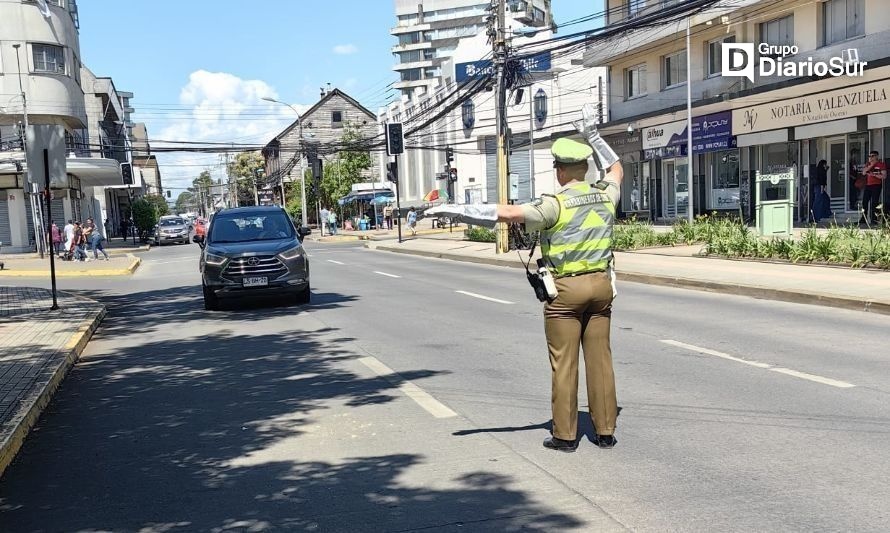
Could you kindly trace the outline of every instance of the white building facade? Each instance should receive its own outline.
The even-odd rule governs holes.
[[[44,236],[40,228],[45,223],[43,199],[28,182],[28,170],[21,140],[24,117],[23,92],[27,103],[27,120],[32,125],[44,124],[61,126],[65,130],[67,175],[64,185],[52,190],[52,209],[54,222],[91,216],[99,222],[104,219],[106,198],[103,187],[121,183],[120,158],[121,142],[102,135],[103,126],[121,103],[113,93],[113,85],[95,77],[82,66],[79,44],[79,23],[76,0],[51,0],[45,13],[36,2],[0,2],[0,86],[0,238],[4,251],[29,251],[34,249]]]
[[[621,39],[616,46],[593,45],[585,56],[585,64],[609,67],[610,115],[602,130],[613,138],[627,137],[627,130],[640,137],[631,156],[637,161],[633,171],[641,188],[640,209],[655,219],[685,218],[691,193],[694,213],[734,212],[749,220],[754,218],[754,186],[756,173],[781,173],[793,168],[798,178],[793,194],[799,220],[807,219],[816,164],[823,159],[830,164],[827,190],[837,220],[858,218],[859,194],[852,179],[864,165],[868,151],[877,150],[885,161],[890,147],[890,86],[886,81],[890,72],[890,12],[883,0],[790,0],[778,3],[765,0],[740,0],[690,17],[691,62],[686,60],[686,21],[638,31]],[[763,56],[789,63],[812,60],[818,62],[839,58],[844,64],[866,62],[861,76],[791,75],[762,75],[756,68],[752,78],[722,75],[724,45],[753,44],[755,66]],[[665,8],[664,1],[608,0],[610,25]],[[693,137],[693,184],[688,184],[686,134],[687,67],[691,78]],[[760,46],[786,47],[787,54],[763,53]]]
[[[606,69],[581,67],[582,52],[567,55],[539,56],[532,46],[529,56],[537,59],[524,85],[508,93],[507,119],[510,132],[509,146],[510,201],[523,202],[546,193],[553,193],[558,187],[550,153],[552,141],[573,132],[572,121],[580,120],[582,105],[591,103],[605,114],[605,101]],[[404,205],[423,205],[425,196],[432,190],[446,190],[446,149],[451,148],[455,157],[450,166],[458,171],[453,200],[459,203],[497,202],[496,130],[496,99],[494,90],[483,90],[428,126],[406,137],[406,152],[399,159],[400,197]],[[381,129],[386,122],[402,122],[407,134],[448,103],[465,99],[468,88],[472,86],[472,69],[467,67],[485,57],[490,46],[484,33],[462,41],[449,60],[442,63],[442,82],[434,86],[431,95],[412,99],[406,96],[377,113]],[[529,45],[553,36],[549,30],[531,38],[514,37],[512,45]],[[381,154],[381,166],[384,170],[388,156]],[[385,170],[379,179],[385,180]]]
[[[400,78],[393,87],[401,90],[403,95],[413,98],[430,93],[436,86],[441,84],[443,76],[442,64],[452,56],[462,41],[487,33],[490,13],[490,2],[482,0],[394,0],[397,22],[390,32],[399,42],[391,48],[397,63],[394,67]],[[551,0],[508,0],[508,17],[513,27],[548,28],[552,26]]]

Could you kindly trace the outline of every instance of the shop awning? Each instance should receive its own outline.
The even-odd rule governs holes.
[[[123,181],[120,168],[120,163],[114,159],[92,158],[67,158],[66,161],[67,172],[79,178],[83,187],[99,187],[121,185]]]
[[[354,191],[341,198],[338,202],[341,206],[350,203],[358,201],[369,201],[376,198],[391,197],[393,202],[395,201],[395,197],[390,190],[382,190],[378,191],[362,191],[360,192]]]

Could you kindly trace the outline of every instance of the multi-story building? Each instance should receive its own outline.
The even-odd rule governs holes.
[[[450,58],[442,63],[443,74],[441,82],[434,86],[431,93],[410,99],[406,96],[378,112],[381,130],[386,122],[402,122],[406,133],[406,152],[399,159],[400,198],[407,205],[421,205],[430,190],[446,190],[446,149],[453,149],[454,159],[449,166],[457,170],[457,180],[452,192],[457,202],[497,202],[497,189],[495,95],[494,90],[484,90],[467,99],[465,94],[473,86],[472,79],[486,69],[478,62],[486,56],[487,37],[484,33],[462,41]],[[583,52],[555,55],[540,52],[548,47],[543,41],[536,52],[534,43],[550,38],[553,32],[545,31],[532,38],[514,37],[514,46],[526,45],[530,51],[527,57],[533,59],[526,84],[510,91],[508,104],[510,200],[526,201],[543,193],[552,193],[557,187],[549,150],[555,135],[570,135],[571,121],[580,119],[583,105],[589,103],[599,107],[606,84],[606,69],[579,67]],[[435,113],[458,100],[462,102],[443,117],[416,131]],[[530,150],[530,135],[534,142]],[[388,157],[380,153],[381,161]]]
[[[483,0],[395,0],[396,26],[391,29],[391,34],[399,40],[392,50],[397,62],[393,69],[401,76],[394,86],[410,98],[431,92],[442,80],[442,63],[452,56],[461,41],[480,35],[485,35],[488,28],[488,17],[492,14],[490,2]],[[511,26],[517,29],[523,26],[541,28],[552,27],[551,0],[509,0],[508,11]]]
[[[300,168],[306,169],[308,164],[304,156],[314,150],[320,159],[327,160],[338,155],[330,151],[341,139],[348,126],[353,127],[364,139],[371,139],[378,134],[375,115],[347,94],[336,88],[323,90],[320,100],[301,115],[302,129],[299,120],[295,121],[269,142],[262,151],[265,162],[266,175],[285,182],[292,181],[294,176],[300,176]],[[373,167],[365,172],[366,177],[370,178],[379,174],[377,158],[372,158]]]
[[[858,217],[858,193],[853,179],[861,169],[868,152],[876,149],[885,159],[890,148],[890,61],[887,51],[890,40],[890,12],[883,0],[741,0],[716,3],[712,8],[688,18],[691,47],[686,46],[687,19],[634,31],[609,46],[591,45],[584,59],[587,66],[608,66],[610,89],[609,119],[602,129],[612,141],[628,143],[630,131],[636,139],[623,157],[639,190],[640,209],[655,218],[669,219],[686,216],[691,191],[694,214],[728,210],[753,218],[755,173],[773,174],[793,169],[798,179],[792,195],[798,206],[797,218],[806,219],[816,163],[824,159],[829,165],[828,191],[835,216],[842,219]],[[678,3],[652,0],[609,0],[607,24],[614,25],[674,6]],[[724,68],[741,66],[741,61],[725,66],[723,48],[749,49],[750,78],[724,72]],[[693,187],[689,187],[687,176],[687,73],[691,79]],[[849,69],[836,77],[812,66],[829,60]],[[779,76],[769,70],[780,59],[783,65]]]
[[[21,140],[26,109],[29,125],[60,125],[65,131],[67,174],[62,185],[52,189],[52,208],[54,221],[92,216],[100,221],[105,214],[104,187],[121,183],[120,160],[120,142],[109,136],[108,119],[117,115],[115,98],[110,80],[93,77],[89,70],[82,68],[79,44],[79,23],[76,0],[51,0],[46,3],[46,11],[36,2],[0,2],[0,111],[0,239],[6,251],[30,251],[43,237],[43,196],[34,194],[35,187],[28,183],[28,167]]]

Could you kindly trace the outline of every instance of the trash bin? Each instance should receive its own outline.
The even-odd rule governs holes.
[[[368,229],[368,221],[364,220],[361,220],[359,223],[359,229],[362,231],[367,231]]]

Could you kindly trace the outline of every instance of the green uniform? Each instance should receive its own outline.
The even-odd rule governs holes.
[[[611,273],[611,230],[619,194],[618,182],[606,180],[604,189],[579,181],[569,183],[552,196],[548,195],[522,206],[527,230],[542,232],[542,253],[555,279],[558,297],[544,307],[545,327],[552,372],[552,395],[553,437],[573,441],[577,438],[578,388],[578,364],[580,347],[584,352],[589,409],[597,434],[610,436],[614,433],[617,414],[617,403],[610,345],[611,306],[614,294]],[[571,141],[575,158],[583,157],[583,152],[576,141]],[[554,142],[554,155],[559,162],[558,148]]]

